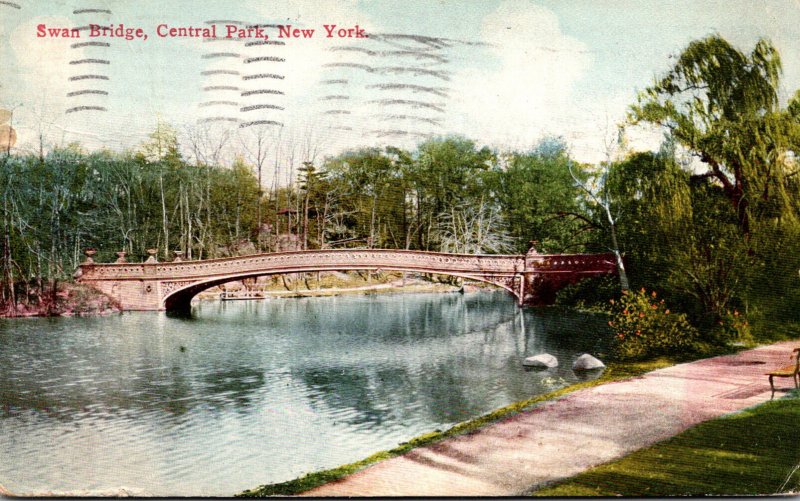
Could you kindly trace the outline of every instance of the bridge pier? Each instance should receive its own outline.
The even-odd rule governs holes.
[[[541,306],[550,305],[555,302],[557,292],[566,284],[560,284],[555,281],[554,277],[536,272],[526,272],[521,274],[521,293],[517,303],[521,306]]]
[[[124,310],[139,310],[143,311],[152,310],[161,310],[165,309],[162,304],[161,297],[162,292],[161,281],[157,279],[141,280],[107,281],[103,280],[83,281],[79,279],[80,282],[90,285],[101,292],[118,301]]]

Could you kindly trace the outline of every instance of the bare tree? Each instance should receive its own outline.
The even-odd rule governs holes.
[[[226,147],[229,145],[231,137],[231,129],[207,123],[200,123],[193,125],[184,125],[184,134],[191,153],[195,159],[197,165],[222,165],[228,162],[228,152]]]
[[[256,168],[257,174],[258,189],[259,191],[256,203],[258,236],[258,250],[261,251],[261,240],[260,236],[263,225],[261,203],[264,191],[263,186],[262,172],[271,148],[277,150],[277,144],[280,139],[280,132],[276,132],[272,126],[257,125],[259,126],[247,128],[239,134],[239,141],[241,146],[245,153],[246,159]],[[273,178],[273,188],[275,182],[274,178],[277,177],[278,164],[276,155],[275,172]]]
[[[11,192],[10,182],[12,177],[9,172],[2,172],[5,179],[3,197],[3,244],[2,267],[2,289],[0,298],[3,304],[15,309],[16,301],[14,286],[13,265],[11,251],[11,234],[12,224],[9,203]],[[5,171],[10,161],[11,149],[15,141],[15,135],[13,127],[13,119],[14,109],[6,110],[0,110],[4,118],[3,122],[8,120],[8,129],[2,145],[2,158],[0,162],[0,170]]]
[[[605,133],[605,141],[606,161],[601,162],[588,181],[581,180],[574,172],[572,162],[568,164],[569,172],[577,186],[583,190],[591,201],[601,208],[608,222],[608,227],[612,243],[611,250],[615,255],[620,281],[620,285],[623,290],[629,290],[629,283],[619,247],[616,229],[616,222],[620,215],[612,213],[612,206],[613,202],[610,198],[609,191],[605,189],[612,163],[620,158],[625,149],[626,141],[624,127],[618,125],[616,138]]]
[[[184,126],[184,137],[197,166],[220,166],[230,163],[231,159],[230,142],[232,135],[230,127],[206,123]],[[193,227],[197,225],[200,235],[196,238],[200,248],[198,258],[202,257],[203,251],[207,246],[207,238],[211,223],[210,217],[211,181],[210,177],[206,177],[204,189],[197,192],[197,206],[195,210],[190,210],[189,189],[182,190],[181,205],[186,221],[184,236],[181,240],[184,244],[187,259],[192,259],[192,244]],[[201,215],[205,213],[205,221]]]
[[[513,247],[514,239],[505,229],[505,224],[499,207],[488,203],[482,198],[479,206],[471,205],[455,206],[437,216],[438,224],[434,231],[435,237],[439,240],[441,251],[468,254],[501,253],[510,251]]]
[[[53,111],[54,107],[43,97],[39,101],[31,104],[28,108],[26,123],[30,129],[35,131],[35,140],[25,145],[18,145],[18,151],[32,154],[38,156],[42,162],[47,151],[51,149],[55,142],[53,128],[61,129],[61,139],[60,143],[63,147],[65,140],[66,130],[56,124],[59,115]]]

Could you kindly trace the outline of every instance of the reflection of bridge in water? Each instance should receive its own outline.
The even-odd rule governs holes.
[[[269,253],[227,258],[192,261],[183,261],[178,258],[173,262],[159,263],[153,255],[144,263],[119,262],[111,264],[98,264],[89,256],[76,273],[76,279],[117,299],[125,310],[156,310],[187,311],[192,298],[201,291],[227,282],[268,275],[324,271],[378,270],[449,275],[489,283],[506,289],[516,297],[519,304],[539,305],[552,303],[558,290],[587,277],[609,274],[616,271],[614,254],[565,254],[543,255],[532,251],[524,255],[473,255],[385,249],[347,249],[343,250],[317,250]]]

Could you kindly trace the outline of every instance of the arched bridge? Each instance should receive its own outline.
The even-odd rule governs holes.
[[[258,254],[248,256],[192,261],[157,262],[153,255],[144,263],[119,262],[111,264],[98,264],[89,256],[76,272],[77,281],[91,286],[117,299],[125,310],[188,310],[192,298],[201,291],[227,282],[267,275],[323,271],[380,270],[450,275],[489,283],[504,288],[516,297],[519,304],[550,304],[559,289],[586,277],[616,273],[614,254],[568,254],[545,255],[532,251],[524,255],[471,255],[401,250],[371,249],[348,249],[343,250],[315,250]]]

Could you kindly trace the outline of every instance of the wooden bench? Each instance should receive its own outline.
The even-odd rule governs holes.
[[[800,388],[800,348],[795,348],[789,358],[793,358],[796,360],[793,364],[785,366],[777,370],[767,373],[772,392],[772,397],[774,398],[775,391],[774,380],[775,377],[791,377],[796,388]]]

